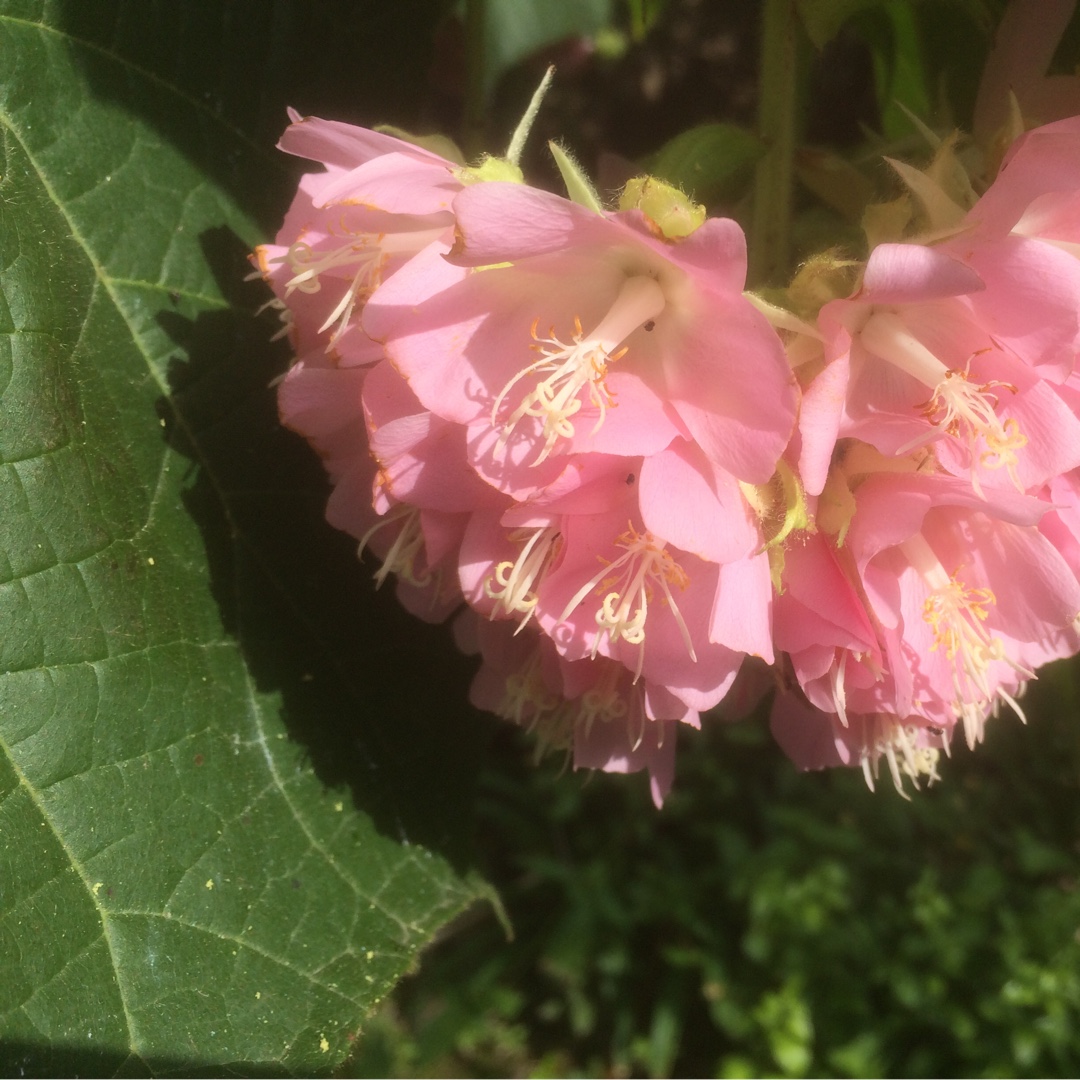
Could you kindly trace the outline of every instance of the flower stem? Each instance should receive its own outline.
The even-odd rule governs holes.
[[[788,272],[796,133],[797,49],[797,18],[794,0],[763,0],[759,81],[758,132],[767,149],[756,169],[752,226],[750,234],[750,281],[752,285],[783,284]]]
[[[466,83],[462,127],[462,142],[466,158],[470,161],[482,152],[485,140],[486,96],[486,0],[465,0]]]

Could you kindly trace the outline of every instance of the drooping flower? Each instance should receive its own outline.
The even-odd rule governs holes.
[[[274,290],[277,306],[285,313],[295,348],[301,354],[318,347],[354,365],[380,359],[383,351],[360,330],[359,316],[365,302],[380,283],[430,244],[452,240],[451,200],[461,188],[454,162],[390,135],[289,112],[293,122],[278,144],[281,150],[321,163],[326,171],[305,175],[274,244],[260,245],[254,256],[259,270]]]
[[[483,662],[469,692],[472,703],[535,734],[541,751],[548,749],[569,754],[575,768],[589,768],[622,774],[648,769],[653,802],[660,808],[673,783],[677,724],[699,727],[699,715],[660,689],[642,681],[634,681],[624,667],[606,659],[570,662],[559,656],[550,639],[532,629],[516,635],[506,622],[486,622],[466,612],[454,627],[460,645],[468,652],[481,652]]]
[[[801,429],[812,434],[818,464],[809,463],[809,472],[818,477],[836,439],[853,435],[887,454],[903,455],[920,445],[931,448],[940,467],[957,476],[967,475],[976,491],[1005,485],[1024,491],[1080,464],[1080,422],[1059,390],[1072,369],[1080,315],[1080,263],[1059,274],[1062,252],[1005,239],[994,244],[996,261],[971,253],[963,260],[944,247],[930,248],[915,244],[882,244],[871,253],[860,290],[852,299],[829,302],[819,315],[828,366],[829,394],[806,393]],[[1033,290],[1032,277],[1053,286]]]
[[[794,423],[796,396],[792,378],[775,334],[741,294],[746,271],[743,234],[733,222],[713,218],[679,243],[656,239],[640,211],[599,215],[560,198],[518,185],[487,183],[465,189],[454,201],[459,238],[450,265],[429,266],[430,276],[420,293],[409,278],[388,282],[368,306],[363,320],[368,333],[382,342],[425,406],[448,420],[468,426],[471,461],[485,479],[520,499],[543,487],[555,457],[581,452],[650,457],[680,436],[692,438],[710,460],[739,480],[762,484],[771,477]],[[459,266],[474,268],[460,278]]]
[[[812,561],[801,554],[785,562],[785,582],[792,595],[777,601],[778,644],[791,654],[795,672],[809,701],[844,722],[853,714],[911,717],[949,734],[959,722],[970,745],[980,740],[986,717],[1002,703],[1011,706],[1038,666],[1060,653],[1062,637],[1075,641],[1080,589],[1066,561],[1037,527],[1047,504],[1015,493],[998,492],[992,502],[981,499],[953,477],[887,469],[849,475],[851,499],[842,549],[832,556],[819,543]],[[820,606],[806,602],[825,579],[836,599],[826,623]]]

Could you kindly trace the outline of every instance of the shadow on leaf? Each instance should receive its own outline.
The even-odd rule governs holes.
[[[275,326],[272,317],[254,317],[267,295],[262,282],[245,282],[246,248],[230,231],[219,229],[201,235],[204,253],[232,307],[188,319],[176,312],[160,311],[158,321],[182,352],[169,365],[170,397],[159,402],[169,444],[192,460],[192,480],[184,504],[203,534],[211,570],[211,586],[227,631],[238,639],[259,691],[280,693],[289,735],[304,746],[320,779],[329,786],[349,784],[355,803],[388,836],[402,843],[418,843],[448,858],[458,870],[466,869],[473,786],[483,749],[485,726],[466,704],[472,662],[456,654],[445,628],[419,623],[401,609],[389,589],[376,594],[366,567],[356,560],[356,541],[332,529],[322,517],[329,487],[317,457],[300,438],[280,426],[271,380],[288,366],[288,349],[267,344]]]

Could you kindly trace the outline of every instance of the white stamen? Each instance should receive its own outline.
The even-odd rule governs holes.
[[[567,604],[558,621],[563,623],[590,592],[608,590],[595,614],[595,621],[600,631],[594,639],[592,655],[595,659],[603,633],[612,645],[621,639],[640,647],[634,682],[640,677],[643,666],[645,626],[654,589],[658,584],[664,595],[664,602],[670,607],[692,661],[698,660],[690,635],[670,588],[673,583],[683,590],[689,585],[689,577],[663,546],[647,532],[639,534],[631,524],[615,543],[625,551],[582,586]]]
[[[510,392],[521,380],[533,375],[545,375],[502,423],[496,449],[501,453],[519,423],[528,416],[542,420],[543,445],[533,464],[544,461],[560,439],[572,438],[575,433],[573,418],[582,408],[585,399],[600,412],[592,433],[604,423],[607,409],[616,404],[604,383],[608,366],[626,353],[618,346],[637,329],[657,317],[665,308],[664,292],[652,277],[636,276],[625,281],[611,308],[591,333],[585,336],[579,319],[575,319],[575,331],[570,345],[560,341],[551,327],[547,338],[537,337],[537,319],[532,326],[533,349],[541,353],[541,359],[525,367],[508,381],[495,399],[491,414],[492,425],[499,426],[498,416]]]
[[[903,785],[903,776],[909,777],[918,791],[921,777],[925,776],[931,786],[939,777],[936,767],[940,752],[935,747],[920,744],[920,738],[926,729],[913,725],[906,725],[893,715],[881,713],[865,717],[864,743],[860,756],[860,763],[868,788],[874,792],[880,759],[885,758],[896,790],[904,799],[911,800]]]
[[[612,662],[606,666],[597,682],[581,696],[577,719],[577,723],[583,726],[586,737],[590,733],[593,725],[598,720],[606,724],[623,718],[628,710],[624,695],[620,693],[619,682],[625,670],[622,666]]]
[[[357,558],[362,556],[372,536],[382,529],[400,522],[401,527],[380,567],[373,575],[378,589],[390,574],[394,573],[410,584],[421,587],[431,583],[431,572],[417,574],[415,564],[424,547],[424,538],[420,521],[420,514],[417,508],[402,504],[389,512],[365,533],[358,546]]]
[[[526,625],[534,611],[538,600],[536,589],[538,582],[558,553],[561,535],[557,529],[550,527],[541,527],[524,533],[528,538],[516,562],[506,561],[499,563],[483,584],[485,594],[496,602],[491,614],[493,620],[502,612],[508,615],[522,612],[524,616],[515,632],[515,636]],[[511,535],[511,539],[522,539],[522,534]]]
[[[498,710],[500,716],[530,730],[546,718],[551,719],[561,706],[561,699],[547,688],[543,678],[539,650],[534,650],[522,668],[507,677],[503,699]]]
[[[1001,639],[990,634],[985,625],[996,599],[991,589],[970,587],[958,579],[958,574],[948,574],[921,533],[917,534],[899,545],[912,566],[931,588],[924,605],[923,617],[935,637],[931,650],[943,649],[946,659],[953,663],[954,713],[963,723],[968,746],[972,748],[982,739],[986,715],[1000,696],[1015,706],[1012,698],[998,686],[991,689],[988,671],[992,662],[1003,662],[1024,678],[1033,677],[1033,673],[1007,656]]]
[[[316,249],[301,240],[293,243],[285,254],[269,261],[287,264],[294,274],[285,284],[286,299],[295,289],[311,295],[322,290],[322,275],[332,275],[336,281],[346,283],[345,292],[317,331],[321,334],[334,325],[327,350],[331,350],[350,327],[358,301],[362,304],[380,283],[386,263],[391,256],[415,254],[446,233],[445,227],[388,234],[353,233],[342,223],[342,230],[350,237],[336,247]],[[352,272],[350,277],[331,273],[346,268]]]
[[[933,425],[931,431],[900,448],[897,453],[903,455],[933,438],[949,435],[966,441],[971,453],[972,481],[977,493],[981,491],[975,471],[978,466],[993,470],[1005,467],[1016,488],[1023,490],[1016,471],[1017,452],[1028,443],[1014,417],[1001,421],[996,412],[999,402],[998,389],[1017,393],[1016,386],[995,380],[980,384],[971,381],[967,372],[949,368],[912,335],[899,315],[886,311],[875,311],[860,331],[861,341],[868,350],[921,382],[932,391],[931,397],[921,408],[922,415]],[[978,449],[979,440],[986,449]]]

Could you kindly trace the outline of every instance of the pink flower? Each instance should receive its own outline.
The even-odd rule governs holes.
[[[770,318],[801,338],[791,354],[804,388],[801,393],[777,334],[744,295],[745,239],[735,222],[684,215],[677,239],[641,210],[597,212],[523,185],[486,180],[410,143],[343,125],[295,118],[281,148],[322,163],[326,171],[305,177],[276,242],[257,253],[300,356],[279,386],[280,416],[321,454],[333,487],[326,517],[381,559],[377,582],[394,575],[403,605],[432,622],[465,607],[454,626],[460,643],[483,657],[470,696],[584,766],[622,773],[647,769],[657,806],[672,784],[676,729],[724,700],[744,670],[736,711],[765,690],[768,663],[782,686],[771,720],[779,742],[801,767],[860,764],[871,782],[885,760],[894,779],[929,777],[958,724],[973,745],[990,715],[1016,700],[1042,663],[1080,650],[1080,203],[1080,121],[1062,121],[1016,140],[994,185],[931,242],[882,243],[872,251],[854,295],[824,304],[816,328],[774,309]]]
[[[640,212],[600,216],[550,194],[511,184],[487,183],[465,189],[455,200],[459,236],[453,262],[476,269],[462,277],[459,269],[429,259],[422,283],[410,276],[389,280],[369,303],[363,322],[369,334],[381,341],[424,405],[445,419],[468,426],[471,462],[482,476],[519,499],[545,486],[557,456],[588,452],[648,458],[680,436],[694,439],[709,461],[739,480],[762,484],[770,478],[790,435],[795,415],[795,388],[778,340],[765,321],[741,295],[745,271],[744,237],[734,222],[712,219],[677,245],[654,238]]]
[[[664,688],[687,707],[700,712],[717,704],[732,683],[744,656],[709,639],[709,627],[718,584],[719,567],[671,546],[648,531],[629,505],[600,514],[565,516],[560,523],[562,551],[537,592],[536,620],[568,661],[603,656],[619,661],[632,675]]]
[[[983,501],[956,479],[910,472],[882,471],[856,477],[850,520],[842,550],[832,557],[819,543],[812,559],[802,554],[785,564],[784,580],[791,595],[777,601],[777,644],[790,650],[797,675],[810,702],[835,715],[843,726],[853,714],[885,714],[913,719],[948,733],[959,720],[971,745],[980,740],[986,716],[1004,702],[1015,708],[1015,696],[1037,667],[1060,653],[1063,638],[1075,641],[1080,604],[1080,586],[1065,560],[1036,526],[1047,506],[1032,498],[1000,491],[992,502]],[[827,619],[813,592],[826,584],[835,599]]]
[[[462,186],[454,175],[454,164],[414,145],[381,133],[289,112],[293,122],[279,142],[280,149],[324,164],[326,172],[305,174],[275,243],[260,246],[255,253],[257,266],[275,292],[277,305],[284,313],[298,354],[320,347],[349,363],[360,364],[379,359],[383,351],[360,330],[359,315],[367,298],[381,282],[430,244],[452,240],[451,200]]]
[[[648,461],[595,455],[573,457],[565,473],[578,476],[576,488],[564,474],[557,492],[550,490],[528,503],[473,513],[461,548],[461,585],[471,607],[491,618],[513,618],[520,626],[534,620],[569,661],[606,656],[623,663],[635,680],[642,677],[698,712],[715,704],[730,685],[742,658],[741,646],[767,615],[771,590],[766,567],[763,576],[749,573],[744,584],[735,569],[725,591],[717,564],[680,549],[647,528],[637,508],[647,506]],[[748,560],[761,538],[744,517],[742,533],[727,539],[727,558]],[[772,654],[767,631],[753,641]],[[724,631],[743,638],[733,647],[721,639]],[[718,597],[731,602],[718,619]],[[748,606],[758,618],[745,616]],[[710,536],[715,552],[721,546]]]
[[[558,656],[550,640],[532,630],[514,635],[507,623],[478,621],[469,613],[454,626],[459,644],[467,652],[480,651],[484,660],[469,692],[472,703],[536,734],[542,748],[570,753],[575,768],[595,768],[614,773],[630,773],[648,769],[653,802],[659,809],[673,782],[677,723],[699,726],[698,714],[647,682],[634,682],[624,667],[606,660],[569,662]]]
[[[919,446],[930,446],[940,467],[955,475],[968,475],[976,491],[1005,484],[1024,491],[1080,464],[1080,422],[1058,390],[1073,367],[1080,316],[1080,263],[1048,244],[1007,236],[984,250],[963,248],[961,239],[934,249],[915,244],[882,244],[871,254],[860,290],[852,299],[829,302],[819,315],[828,362],[839,367],[828,373],[829,393],[807,391],[802,421],[804,462],[810,475],[820,476],[836,437],[855,436],[887,454],[902,455]]]
[[[948,749],[947,737],[941,731],[917,717],[900,718],[887,713],[852,714],[844,724],[835,716],[811,707],[794,692],[777,693],[771,712],[770,728],[779,745],[800,769],[811,770],[840,766],[860,767],[872,791],[879,773],[880,763],[884,758],[896,790],[905,797],[904,778],[909,778],[917,788],[923,780],[932,783],[936,780],[939,751]]]

